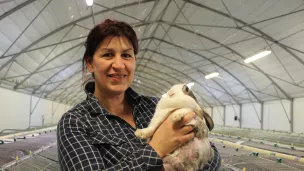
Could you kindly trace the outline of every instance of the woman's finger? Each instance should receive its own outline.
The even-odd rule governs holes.
[[[195,117],[195,113],[193,112],[189,112],[191,113],[187,113],[180,121],[175,122],[173,126],[175,129],[179,129],[183,127],[184,126],[189,122]]]
[[[189,125],[187,125],[183,127],[182,126],[181,131],[182,135],[184,135],[188,134],[193,131],[194,127],[193,129],[193,126]]]
[[[179,145],[181,145],[189,141],[194,138],[195,135],[194,132],[192,132],[183,136],[181,136],[179,140],[181,140],[178,142],[182,143]]]

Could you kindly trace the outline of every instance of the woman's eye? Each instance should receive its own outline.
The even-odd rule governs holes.
[[[110,57],[112,55],[110,53],[106,53],[101,56],[103,57]]]
[[[128,58],[132,56],[129,54],[122,54],[122,56]]]

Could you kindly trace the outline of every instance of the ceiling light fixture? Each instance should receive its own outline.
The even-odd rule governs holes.
[[[272,52],[268,50],[265,51],[261,52],[255,55],[244,60],[245,63],[249,63],[259,59],[268,55]]]
[[[92,6],[93,4],[93,0],[86,0],[86,2],[88,6]]]
[[[216,77],[220,74],[218,72],[214,72],[205,76],[205,79],[209,79],[215,77]]]

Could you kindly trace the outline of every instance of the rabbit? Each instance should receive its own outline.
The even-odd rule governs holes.
[[[187,143],[177,149],[163,158],[164,167],[166,171],[195,171],[203,168],[206,163],[213,158],[214,152],[209,142],[208,137],[208,131],[211,131],[213,129],[214,125],[212,118],[206,113],[205,113],[197,103],[197,101],[192,91],[184,84],[179,84],[173,86],[160,100],[157,105],[154,115],[148,127],[143,129],[137,129],[134,134],[139,138],[149,141],[155,131],[164,120],[172,113],[171,118],[172,122],[174,123],[181,120],[187,113],[191,112],[195,112],[196,116],[186,125],[191,125],[194,127],[195,137]]]

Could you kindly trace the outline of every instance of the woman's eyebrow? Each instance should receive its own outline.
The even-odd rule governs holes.
[[[132,48],[128,48],[128,49],[122,51],[129,51],[134,49]]]
[[[109,48],[103,48],[100,50],[113,51],[113,49]]]
[[[114,49],[110,48],[102,48],[101,51],[103,50],[108,51],[114,51]],[[133,50],[133,48],[129,48],[122,51],[125,51],[123,52]]]

